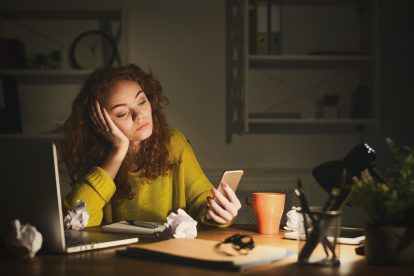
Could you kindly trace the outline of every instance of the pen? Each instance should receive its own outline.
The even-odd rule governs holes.
[[[297,196],[298,196],[303,212],[304,213],[308,215],[312,221],[312,223],[315,223],[315,219],[312,214],[310,210],[309,206],[303,191],[302,188],[302,184],[300,179],[298,179],[298,189],[297,187],[294,191]]]
[[[127,220],[127,222],[128,224],[140,227],[149,228],[155,229],[156,228],[160,225],[156,223],[154,223],[141,221],[133,220]]]

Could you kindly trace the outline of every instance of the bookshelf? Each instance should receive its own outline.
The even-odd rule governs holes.
[[[233,134],[245,134],[261,132],[272,133],[272,129],[297,129],[291,133],[300,133],[314,127],[329,133],[338,127],[346,127],[350,131],[362,132],[377,124],[378,114],[378,20],[377,3],[373,0],[354,1],[350,0],[334,0],[330,1],[316,0],[305,1],[293,0],[246,0],[242,1],[228,0],[226,13],[227,55],[226,120],[226,142],[231,143]],[[272,47],[273,40],[280,44]]]
[[[25,47],[24,64],[17,66],[11,66],[5,61],[3,51],[0,69],[0,79],[12,84],[3,93],[13,96],[12,108],[8,108],[9,103],[5,102],[7,112],[1,115],[1,122],[5,122],[9,125],[16,124],[20,121],[20,131],[11,131],[13,134],[7,134],[10,130],[0,130],[2,136],[13,135],[26,137],[59,137],[60,133],[53,133],[54,125],[61,124],[66,116],[65,113],[71,103],[71,95],[77,91],[85,79],[93,72],[95,68],[76,68],[71,59],[70,53],[73,42],[82,34],[89,31],[99,31],[105,34],[114,41],[116,54],[113,64],[122,64],[127,58],[125,27],[126,18],[120,3],[110,2],[92,6],[86,3],[75,5],[68,3],[50,5],[43,1],[36,3],[9,3],[0,8],[0,39],[18,39]],[[50,52],[57,49],[60,53],[60,60],[57,65],[49,62]],[[40,64],[34,61],[40,55],[48,58],[47,62]],[[102,46],[103,51],[109,51]],[[16,100],[18,105],[16,109]]]

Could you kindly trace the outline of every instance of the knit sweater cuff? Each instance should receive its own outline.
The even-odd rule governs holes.
[[[91,171],[90,173],[85,176],[86,181],[88,182],[101,197],[106,203],[108,203],[112,197],[116,190],[116,188],[115,184],[112,179],[108,174],[106,171],[99,167],[94,167]]]

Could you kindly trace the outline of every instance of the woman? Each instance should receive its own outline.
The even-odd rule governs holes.
[[[105,67],[98,69],[90,76],[73,102],[72,113],[65,123],[65,135],[62,146],[63,154],[63,161],[67,167],[74,185],[71,191],[64,199],[64,205],[67,210],[71,209],[79,199],[85,201],[90,218],[87,227],[124,220],[165,221],[169,213],[180,208],[184,209],[195,219],[204,224],[229,225],[242,205],[230,187],[223,182],[224,193],[217,192],[204,174],[187,140],[179,131],[168,128],[163,109],[164,104],[168,103],[162,92],[161,86],[151,73],[147,73],[135,65],[116,67]]]

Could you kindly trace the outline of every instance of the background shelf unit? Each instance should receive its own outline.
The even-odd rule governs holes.
[[[90,8],[84,9],[77,9],[73,7],[64,8],[53,8],[39,5],[34,7],[4,7],[0,8],[0,38],[16,38],[22,41],[25,48],[26,56],[27,68],[20,68],[22,73],[15,72],[14,68],[1,68],[1,73],[17,75],[28,75],[37,70],[41,71],[41,75],[55,69],[61,71],[56,75],[69,75],[71,70],[75,70],[69,59],[69,50],[72,43],[76,38],[80,34],[87,31],[98,30],[104,33],[113,40],[118,48],[115,59],[115,63],[121,64],[125,57],[121,56],[119,48],[124,47],[122,40],[122,28],[124,19],[121,8],[95,9]],[[49,47],[61,51],[62,61],[61,68],[37,68],[28,62],[31,57],[33,60],[33,54],[46,54]]]
[[[233,134],[256,133],[257,129],[272,131],[278,125],[282,127],[286,126],[310,129],[314,126],[329,133],[339,126],[347,126],[351,130],[361,131],[376,124],[378,116],[378,20],[377,3],[372,0],[357,1],[347,0],[324,1],[320,0],[309,1],[289,0],[284,1],[272,0],[247,0],[243,1],[227,0],[227,72],[226,107],[226,142],[230,144]],[[256,44],[256,52],[252,51],[251,43],[258,43],[251,37],[252,27],[252,13],[257,15],[258,5],[265,5],[270,10],[273,4],[279,6],[279,23],[281,42],[279,53],[259,52]],[[302,46],[297,41],[309,35],[300,33],[300,21],[306,16],[308,9],[312,15],[322,15],[320,20],[332,20],[338,12],[338,21],[330,26],[332,35],[320,25],[311,26],[317,38]],[[340,95],[341,113],[337,118],[323,118],[315,105],[311,111],[311,100],[315,101],[331,91]],[[352,115],[352,94],[360,85],[367,89],[370,98],[368,115],[358,116]],[[252,118],[251,113],[281,112],[301,112],[300,118],[270,118],[266,116]],[[279,99],[290,98],[289,92],[298,99],[296,105],[291,102],[291,106],[271,104]],[[348,48],[338,49],[343,44],[338,35],[342,31],[353,39]],[[348,29],[340,29],[347,23],[340,20],[347,20],[349,13],[353,19]],[[319,92],[312,81],[320,79]],[[270,110],[276,106],[281,110]],[[340,40],[332,43],[331,38]],[[301,15],[297,20],[293,15]],[[321,48],[313,49],[316,44]],[[327,19],[323,19],[323,15],[327,15]],[[285,106],[290,110],[282,110]],[[268,29],[272,23],[267,23]],[[336,83],[331,80],[336,78]],[[319,18],[314,19],[317,23]]]
[[[34,137],[57,138],[62,134],[54,131],[59,130],[69,111],[69,104],[85,80],[95,69],[77,69],[72,63],[69,56],[70,47],[78,36],[88,31],[101,31],[111,38],[117,46],[114,63],[120,65],[127,59],[127,40],[125,28],[126,17],[122,9],[121,3],[104,3],[97,8],[87,4],[77,3],[79,4],[64,3],[53,5],[44,2],[34,3],[27,2],[23,5],[10,2],[0,8],[0,38],[14,38],[23,42],[27,64],[26,68],[18,68],[2,65],[0,72],[0,79],[13,80],[14,84],[10,94],[17,99],[18,104],[5,103],[18,111],[13,110],[13,116],[5,115],[5,121],[13,120],[12,124],[20,124],[21,133],[7,134],[8,130],[2,130],[2,136],[13,135],[24,137]],[[41,66],[29,61],[39,54],[44,55],[49,55],[51,50],[58,50],[61,54],[61,66]]]

